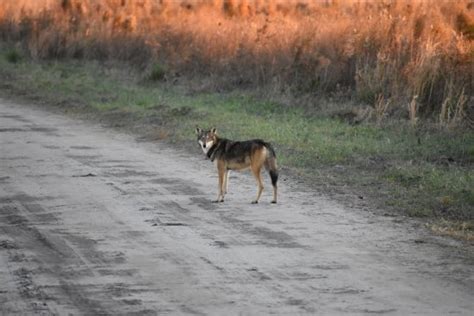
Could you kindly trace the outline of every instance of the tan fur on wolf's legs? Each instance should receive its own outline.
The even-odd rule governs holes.
[[[227,194],[228,193],[228,189],[229,179],[230,170],[228,170],[225,172],[224,185],[224,194]]]
[[[218,196],[216,201],[214,202],[223,202],[224,200],[224,189],[226,172],[225,167],[223,164],[218,162],[217,166],[218,170],[218,176],[219,180],[218,181]]]
[[[273,201],[272,199],[271,203],[277,203],[277,187],[275,184],[273,187]]]
[[[257,204],[264,188],[262,179],[261,178],[261,168],[257,167],[252,167],[252,172],[257,182],[258,187],[257,192],[256,200],[252,201],[252,204]]]

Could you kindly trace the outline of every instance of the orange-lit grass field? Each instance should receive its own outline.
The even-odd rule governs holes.
[[[159,67],[167,78],[181,76],[198,79],[207,78],[215,89],[254,88],[265,88],[277,94],[320,96],[340,95],[373,107],[373,115],[379,119],[388,116],[405,117],[414,123],[420,119],[429,118],[445,126],[467,124],[472,126],[474,54],[474,2],[470,0],[395,0],[391,1],[337,0],[314,1],[242,0],[197,0],[193,1],[155,0],[15,0],[0,3],[0,38],[19,47],[32,57],[40,59],[65,58],[108,60],[119,60],[144,69]]]

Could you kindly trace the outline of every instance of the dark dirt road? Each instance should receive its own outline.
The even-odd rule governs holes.
[[[260,205],[249,204],[255,193],[254,179],[247,173],[230,175],[230,191],[224,204],[209,203],[216,197],[217,180],[213,165],[204,159],[197,145],[194,157],[159,143],[137,142],[133,137],[36,109],[0,101],[0,315],[154,315],[168,314],[227,315],[298,314],[339,315],[377,314],[398,315],[471,315],[474,308],[474,266],[472,246],[430,235],[414,221],[397,217],[381,216],[362,210],[348,209],[290,180],[281,182],[280,204],[272,205],[269,178]]]

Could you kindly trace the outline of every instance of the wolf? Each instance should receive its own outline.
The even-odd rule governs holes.
[[[261,171],[263,166],[269,173],[273,189],[273,198],[271,203],[277,203],[277,191],[278,171],[275,151],[272,145],[260,139],[256,139],[244,141],[235,141],[219,137],[216,128],[211,128],[210,130],[206,130],[196,127],[197,140],[203,151],[210,160],[216,163],[218,174],[218,196],[216,202],[223,202],[225,195],[228,191],[229,174],[231,170],[239,170],[250,169],[257,182],[257,192],[256,199],[251,202],[254,204],[258,203],[262,192],[264,188],[261,176]]]

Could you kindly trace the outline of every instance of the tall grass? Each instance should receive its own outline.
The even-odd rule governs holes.
[[[39,1],[17,0],[0,3],[0,39],[20,46],[34,58],[119,59],[152,72],[153,65],[161,64],[167,72],[166,78],[185,76],[192,78],[209,78],[216,88],[255,87],[271,87],[273,91],[282,91],[296,95],[323,95],[342,94],[373,106],[376,119],[391,115],[403,116],[415,123],[417,119],[433,118],[443,125],[466,124],[473,126],[474,108],[473,88],[474,56],[474,2],[470,0],[410,0],[372,1],[328,0],[324,1],[230,0],[189,1],[155,0],[59,0]]]

